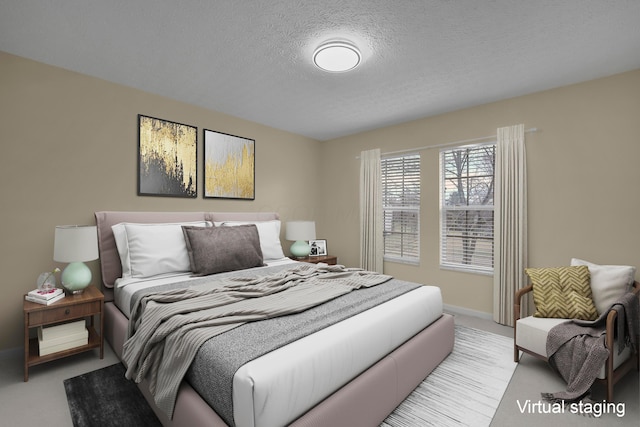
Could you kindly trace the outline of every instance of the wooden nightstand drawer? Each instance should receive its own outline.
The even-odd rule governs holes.
[[[29,313],[29,325],[38,324],[45,324],[55,322],[63,322],[63,321],[91,315],[93,314],[100,313],[101,305],[101,301],[93,301],[93,302],[75,305],[68,305],[55,308],[51,307],[47,310],[37,311]]]

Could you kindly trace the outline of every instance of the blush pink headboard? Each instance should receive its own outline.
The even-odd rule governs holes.
[[[204,220],[215,222],[224,221],[263,221],[279,219],[279,214],[272,212],[145,212],[112,211],[101,211],[95,213],[98,236],[98,244],[103,288],[113,288],[115,280],[122,276],[122,268],[111,226],[122,222],[139,223],[186,222]]]

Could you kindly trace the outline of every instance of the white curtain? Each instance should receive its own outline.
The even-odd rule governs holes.
[[[360,263],[362,269],[383,273],[383,220],[380,148],[361,152],[360,177]]]
[[[527,284],[524,270],[527,266],[527,229],[526,156],[524,140],[524,124],[513,126],[498,128],[495,165],[494,220],[494,292],[493,317],[496,322],[504,325],[513,326],[513,309],[515,292]]]

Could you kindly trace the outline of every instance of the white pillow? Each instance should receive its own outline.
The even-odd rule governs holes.
[[[205,221],[197,221],[195,222],[146,224],[132,223],[120,223],[111,227],[113,231],[122,266],[123,278],[143,278],[167,273],[186,272],[190,271],[190,263],[186,246],[182,225],[201,226],[208,226],[212,223]]]
[[[612,305],[625,293],[632,287],[635,279],[636,267],[619,265],[599,265],[579,259],[572,258],[571,262],[572,266],[586,265],[589,269],[591,278],[592,297],[599,315],[609,310]]]
[[[281,244],[280,235],[281,222],[278,220],[271,220],[269,221],[226,221],[222,222],[222,226],[230,226],[251,224],[255,224],[257,228],[260,240],[260,244],[264,261],[280,259],[285,258]]]

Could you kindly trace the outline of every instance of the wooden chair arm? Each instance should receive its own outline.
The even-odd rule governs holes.
[[[530,284],[529,285],[525,287],[518,290],[517,291],[515,295],[515,301],[513,301],[517,304],[520,304],[521,299],[524,295],[533,290],[533,286],[534,285]]]
[[[521,300],[525,295],[533,290],[533,285],[531,284],[527,286],[518,290],[517,291],[514,297],[514,326],[517,320],[521,318]]]
[[[611,349],[613,348],[615,329],[615,322],[617,318],[618,314],[617,309],[613,308],[609,311],[606,320],[606,340],[605,344],[607,348]],[[638,281],[634,281],[632,291],[636,296],[640,296],[640,284]]]
[[[606,334],[605,345],[609,352],[609,356],[606,361],[605,366],[607,382],[607,400],[612,401],[613,399],[613,385],[616,381],[613,364],[613,359],[615,327],[615,322],[619,312],[614,308],[609,311],[606,321]],[[634,364],[637,370],[640,366],[640,360],[636,351],[635,357],[632,355],[630,360],[624,363],[631,362],[633,365],[626,365],[630,367],[625,369],[631,369]],[[640,294],[640,284],[638,281],[634,281],[632,292],[638,297]],[[624,376],[625,371],[619,374]],[[634,358],[636,362],[632,362]]]

